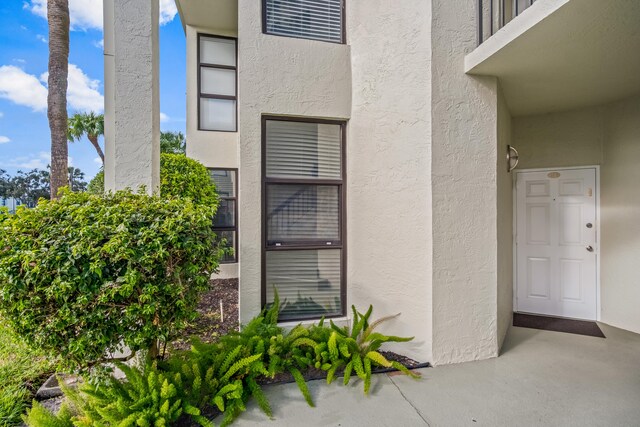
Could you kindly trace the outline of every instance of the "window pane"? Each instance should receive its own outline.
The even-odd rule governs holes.
[[[341,125],[267,120],[266,125],[266,173],[268,177],[283,177],[318,178],[341,179]]]
[[[227,263],[236,262],[236,257],[237,253],[235,244],[236,240],[236,231],[216,231],[217,236],[219,240],[225,240],[226,242],[225,247],[231,250],[225,254],[221,261]]]
[[[274,299],[274,288],[277,289],[281,305],[280,320],[284,320],[308,317],[319,317],[325,315],[337,315],[341,313],[341,250],[337,249],[323,250],[266,251],[266,288],[267,304],[272,304]]]
[[[342,42],[342,0],[266,0],[266,27],[267,33],[272,34],[312,39],[324,41]]]
[[[201,93],[215,95],[219,95],[236,96],[236,74],[235,70],[222,69],[205,67],[201,67]]]
[[[216,38],[201,36],[200,41],[200,62],[203,63],[231,66],[236,66],[236,49],[235,45],[236,41],[231,39]]]
[[[236,207],[235,200],[231,200],[221,199],[215,216],[213,221],[214,227],[235,227],[235,209]]]
[[[236,197],[236,171],[232,170],[228,170],[210,169],[209,171],[211,179],[215,182],[217,192],[220,197],[229,197],[231,198]]]
[[[268,242],[281,241],[322,240],[339,240],[339,186],[301,185],[284,185],[268,184],[267,189],[267,238]]]
[[[205,98],[200,98],[200,128],[205,130],[236,131],[236,101],[232,100],[228,100]]]

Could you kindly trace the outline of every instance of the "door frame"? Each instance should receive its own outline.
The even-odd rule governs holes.
[[[512,176],[512,205],[513,213],[512,222],[513,226],[512,235],[512,255],[513,285],[513,311],[516,312],[517,306],[517,242],[517,177],[518,173],[537,172],[545,172],[569,170],[577,170],[594,169],[596,186],[595,192],[596,202],[596,237],[595,241],[596,259],[596,321],[601,321],[601,253],[600,249],[601,235],[600,190],[600,165],[588,165],[586,166],[566,166],[554,168],[536,168],[514,169]]]

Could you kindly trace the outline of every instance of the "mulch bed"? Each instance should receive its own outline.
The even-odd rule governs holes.
[[[219,336],[223,335],[232,330],[237,330],[239,325],[238,312],[238,279],[215,279],[210,281],[210,290],[203,294],[197,308],[198,316],[194,322],[183,332],[184,338],[173,341],[169,350],[173,349],[178,350],[188,350],[190,347],[190,337],[197,337],[203,342],[208,343],[215,342]],[[223,323],[220,308],[220,301],[222,301],[222,313],[224,317]]]

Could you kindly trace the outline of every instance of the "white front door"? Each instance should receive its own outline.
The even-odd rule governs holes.
[[[580,319],[596,320],[597,302],[597,252],[596,229],[597,221],[596,172],[594,168],[582,169],[560,169],[552,171],[518,172],[516,176],[516,311]]]

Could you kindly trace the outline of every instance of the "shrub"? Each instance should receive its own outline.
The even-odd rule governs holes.
[[[104,171],[102,168],[94,177],[89,183],[86,191],[91,194],[100,195],[104,193]]]
[[[385,368],[394,368],[409,376],[416,378],[418,376],[396,361],[389,361],[378,351],[384,342],[404,342],[411,341],[413,337],[401,337],[384,335],[375,331],[376,327],[382,323],[398,316],[398,314],[381,318],[369,324],[369,318],[374,307],[370,306],[365,314],[359,313],[352,305],[352,327],[338,327],[330,320],[331,329],[323,327],[323,322],[316,326],[311,327],[310,338],[318,342],[315,351],[315,367],[327,371],[327,382],[331,383],[338,369],[344,368],[344,384],[348,385],[352,371],[364,382],[364,393],[368,394],[370,386],[373,365]]]
[[[217,245],[211,219],[216,206],[196,205],[187,199],[157,197],[122,191],[102,196],[68,192],[56,201],[41,201],[35,209],[22,209],[0,223],[0,312],[33,347],[55,354],[63,354],[69,366],[84,367],[103,361],[104,355],[116,351],[122,343],[134,350],[149,348],[152,356],[156,354],[158,341],[170,341],[196,314],[195,307],[199,294],[208,288],[209,276],[216,270],[223,251]]]
[[[366,393],[371,374],[370,365],[392,366],[412,376],[417,377],[400,364],[387,361],[377,350],[384,341],[406,341],[410,339],[387,336],[374,332],[375,326],[390,317],[369,324],[368,320],[372,310],[363,315],[354,310],[354,326],[351,330],[335,326],[327,327],[323,321],[308,328],[300,325],[287,332],[277,325],[279,303],[276,296],[275,303],[250,322],[243,330],[224,335],[219,342],[211,344],[194,343],[190,351],[173,354],[169,360],[141,368],[121,366],[128,380],[123,383],[112,378],[98,386],[84,384],[78,391],[64,390],[75,411],[72,418],[68,409],[57,417],[44,416],[36,404],[25,419],[30,426],[39,427],[67,426],[70,419],[76,426],[105,425],[164,425],[176,421],[180,415],[191,417],[192,421],[203,426],[213,425],[203,414],[210,412],[212,405],[225,414],[221,426],[230,425],[246,406],[252,396],[266,415],[272,417],[271,407],[259,384],[261,380],[286,371],[290,372],[308,403],[314,406],[302,372],[315,365],[328,372],[328,383],[341,365],[349,367],[358,356],[363,365],[359,375],[365,382]]]
[[[189,198],[197,204],[217,205],[218,200],[215,185],[210,178],[207,168],[195,160],[189,158],[184,155],[163,153],[161,154],[160,173],[160,192],[162,197],[178,197]],[[93,194],[104,194],[104,174],[102,170],[90,182],[87,191]]]

